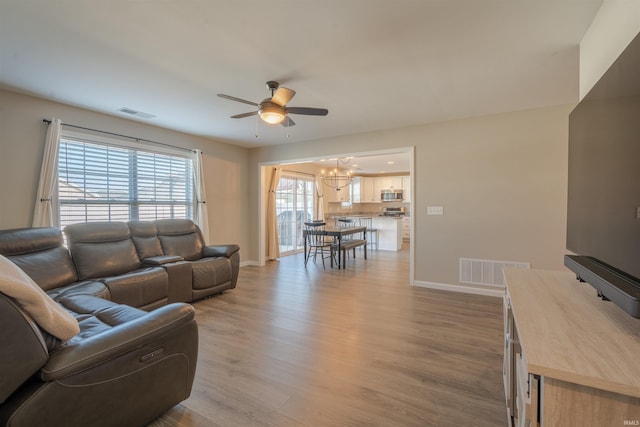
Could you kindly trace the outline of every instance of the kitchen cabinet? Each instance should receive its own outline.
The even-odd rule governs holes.
[[[637,356],[640,352],[640,320],[632,317],[615,305],[597,298],[595,290],[587,284],[576,281],[574,274],[568,272],[505,268],[504,273],[506,285],[504,299],[504,348],[503,377],[508,415],[513,426],[541,426],[545,427],[638,425],[640,418],[640,366],[637,362]]]
[[[387,216],[380,216],[372,218],[373,228],[378,230],[378,242],[377,249],[382,250],[399,251],[402,246],[402,240],[401,219],[397,217]]]
[[[376,177],[354,177],[352,184],[352,188],[351,199],[352,203],[380,203],[380,192],[376,184]]]
[[[346,185],[348,186],[341,188],[343,189],[338,190],[325,186],[324,192],[324,196],[327,202],[347,202],[351,201],[350,195],[351,185]]]
[[[406,216],[405,215],[402,219],[402,236],[403,240],[409,240],[411,236],[411,218]]]
[[[352,181],[351,188],[351,199],[352,203],[361,203],[363,198],[362,195],[363,185],[362,181],[362,177],[354,177]]]
[[[380,190],[391,189],[402,189],[402,176],[384,176],[382,177],[376,177],[379,183]]]
[[[402,176],[403,201],[403,202],[410,203],[411,201],[411,176]]]
[[[380,191],[376,184],[376,178],[372,177],[362,177],[362,182],[363,186],[361,190],[362,198],[363,203],[380,203]]]

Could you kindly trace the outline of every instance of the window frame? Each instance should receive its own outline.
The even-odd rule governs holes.
[[[174,204],[185,207],[184,215],[178,214],[172,211],[171,215],[159,215],[156,210],[154,218],[187,218],[195,221],[198,207],[196,183],[196,163],[194,159],[195,150],[177,147],[173,148],[161,145],[153,145],[140,140],[130,141],[113,137],[108,137],[90,132],[79,132],[62,128],[58,150],[58,165],[56,171],[56,204],[55,208],[58,213],[57,226],[61,228],[71,223],[80,221],[66,221],[62,211],[63,205],[71,205],[88,206],[93,203],[88,203],[86,196],[82,199],[83,203],[61,201],[59,195],[62,173],[61,175],[60,154],[65,141],[92,144],[105,147],[111,147],[115,149],[129,150],[129,156],[139,159],[136,153],[167,156],[182,159],[190,163],[183,178],[190,180],[186,190],[189,203],[170,201],[169,203],[165,200],[161,203],[154,203],[147,201],[142,201],[134,196],[119,200],[100,200],[95,204],[114,205],[121,204],[128,207],[128,218],[124,221],[139,220],[139,216],[130,216],[137,213],[142,205],[165,206]],[[129,181],[129,185],[134,187],[129,194],[139,192],[139,181]],[[135,161],[128,165],[129,171],[128,176],[132,176],[131,169],[135,163]],[[105,212],[106,220],[112,220],[110,212]],[[84,222],[88,222],[88,214],[84,213]],[[114,219],[115,222],[123,219]]]

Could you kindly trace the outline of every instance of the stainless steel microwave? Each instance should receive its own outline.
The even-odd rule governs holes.
[[[403,199],[403,190],[401,189],[384,189],[386,190],[381,190],[381,201],[384,202],[402,201]]]

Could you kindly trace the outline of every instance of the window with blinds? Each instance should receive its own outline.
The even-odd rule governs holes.
[[[58,192],[60,227],[79,222],[108,221],[149,220],[171,218],[186,218],[193,219],[194,209],[193,167],[191,158],[99,143],[67,139],[63,137],[60,141],[58,165]]]

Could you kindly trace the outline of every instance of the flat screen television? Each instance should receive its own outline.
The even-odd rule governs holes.
[[[576,273],[577,277],[593,286],[603,299],[610,300],[634,317],[640,317],[640,34],[628,46],[572,112],[569,117],[568,211],[567,216],[567,237],[566,248],[574,254],[565,256],[565,265]]]

